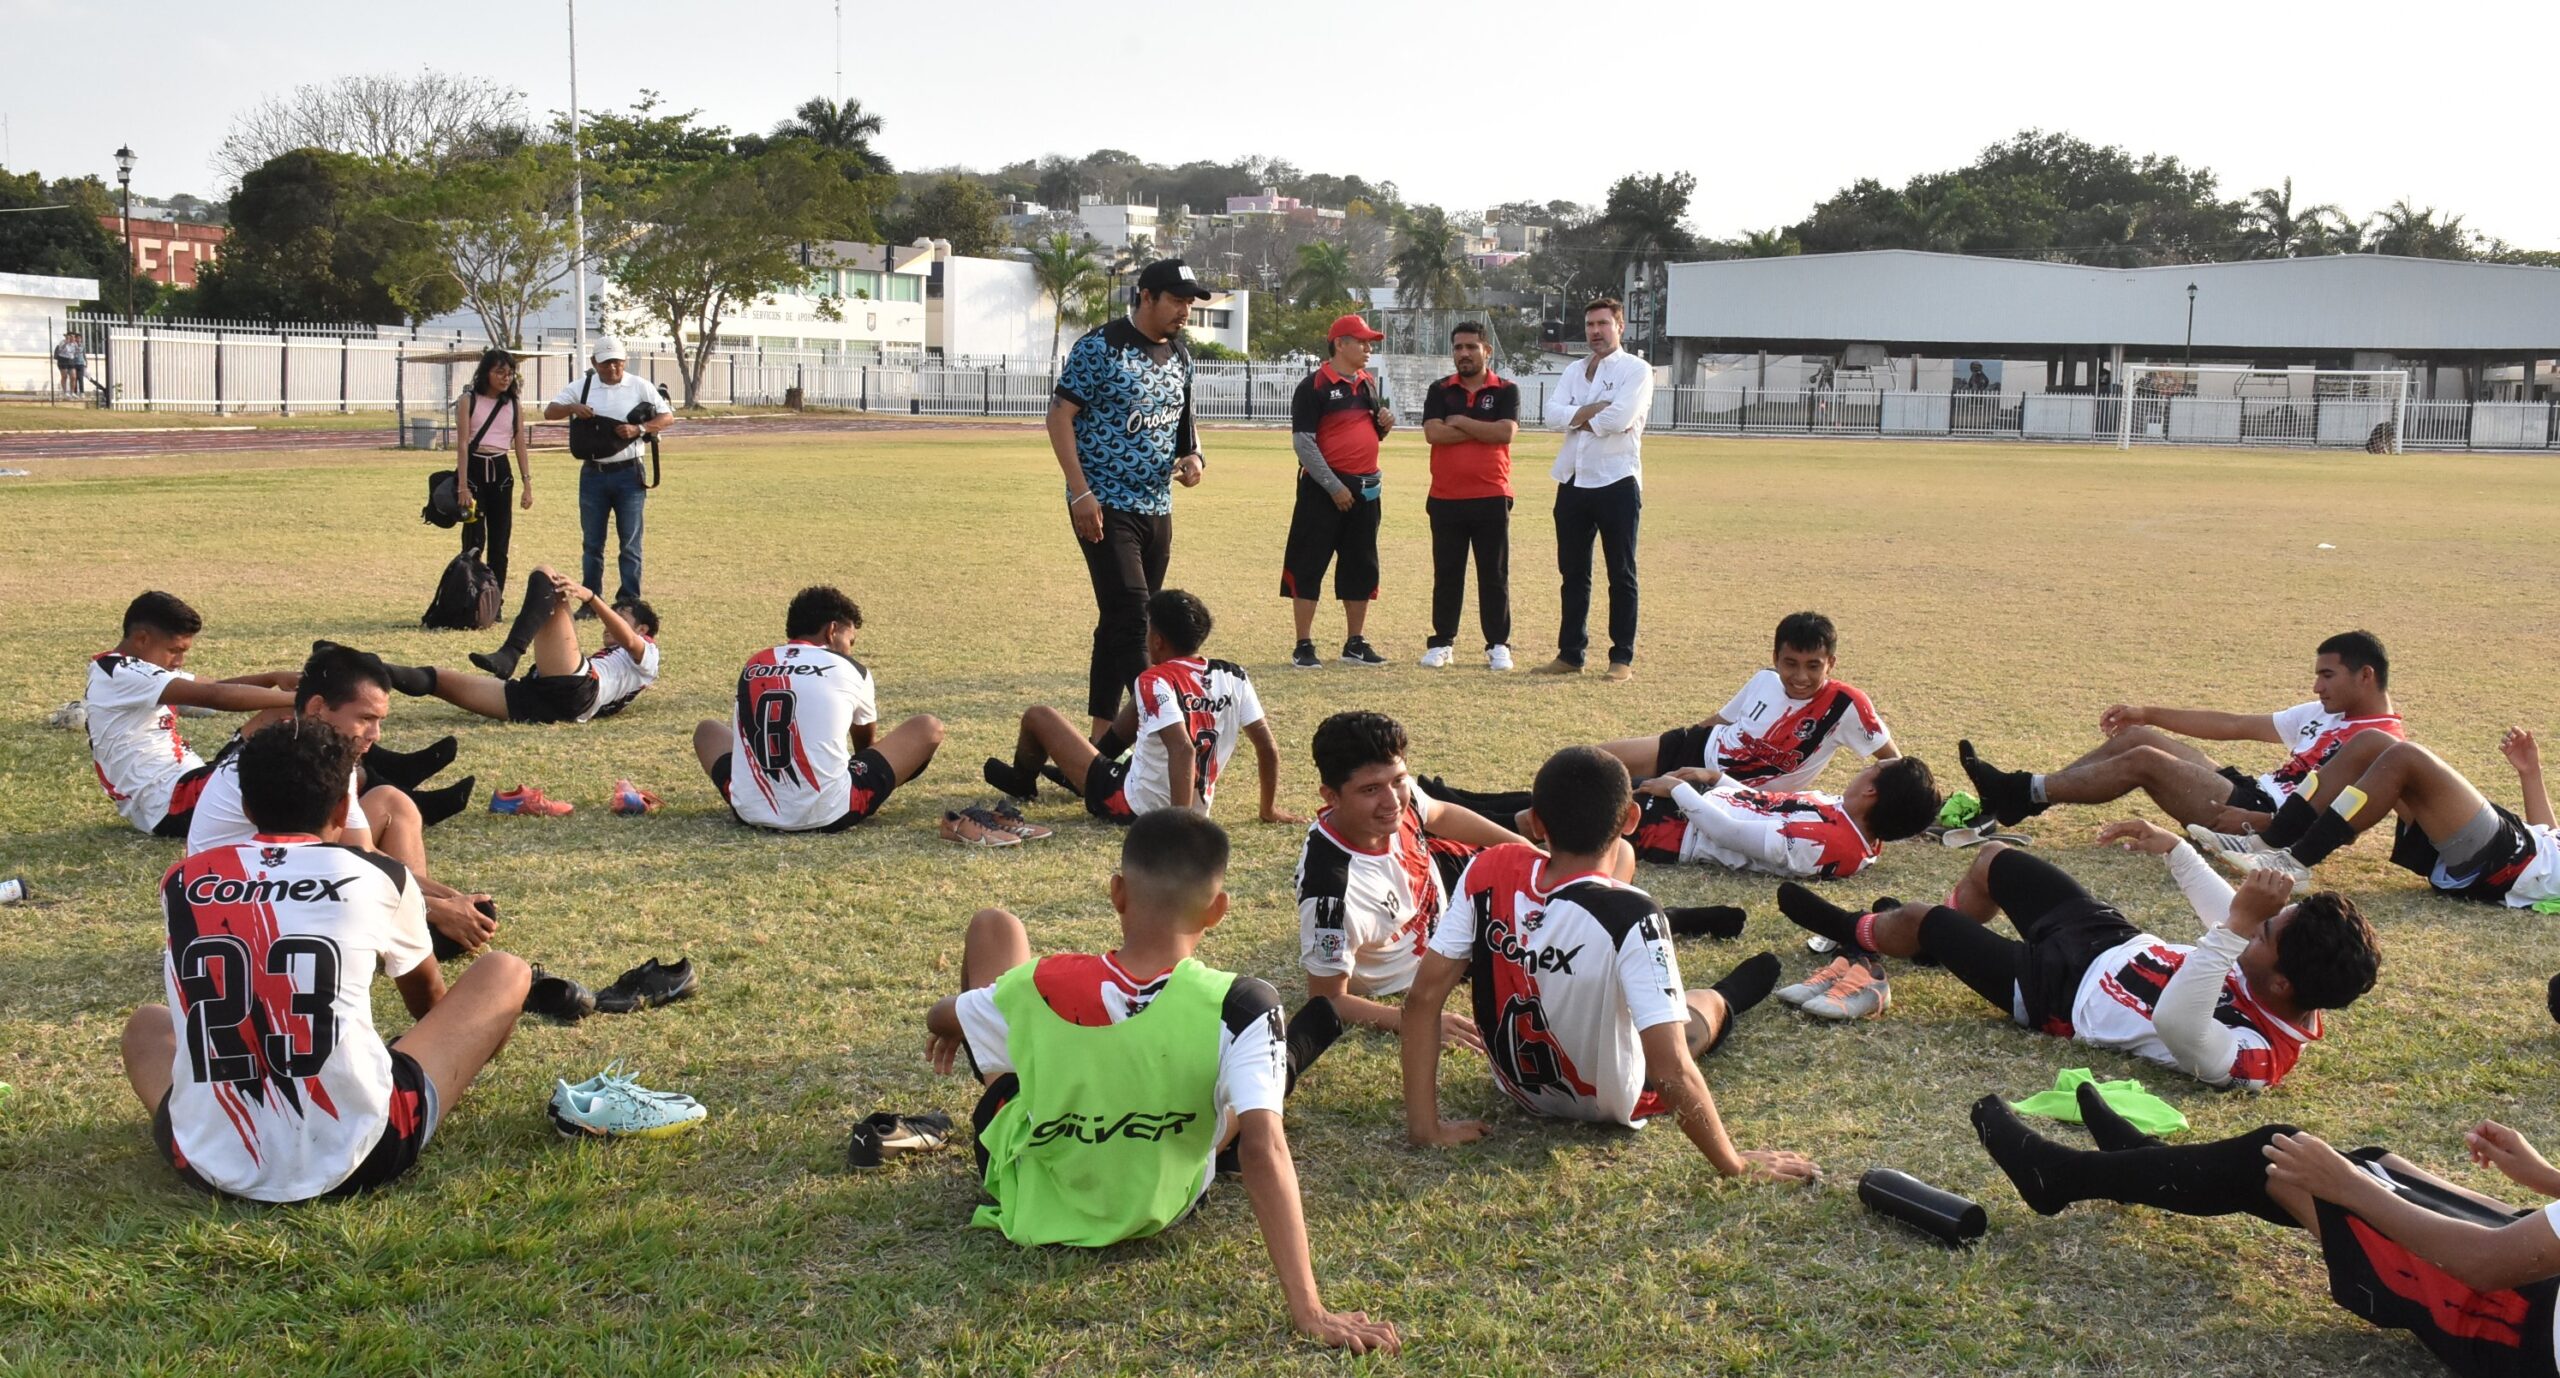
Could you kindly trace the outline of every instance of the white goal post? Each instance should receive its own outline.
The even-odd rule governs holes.
[[[2126,363],[2116,392],[2118,448],[2129,449],[2137,443],[2213,445],[2259,444],[2401,452],[2411,380],[2406,370],[2351,371],[2303,368],[2263,369],[2237,366]]]

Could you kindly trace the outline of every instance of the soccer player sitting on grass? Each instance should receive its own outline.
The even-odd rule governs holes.
[[[1445,910],[1449,885],[1479,849],[1526,839],[1462,807],[1437,801],[1407,776],[1407,733],[1394,719],[1375,712],[1346,712],[1327,718],[1314,733],[1313,753],[1325,807],[1308,829],[1296,873],[1301,955],[1310,1001],[1329,1000],[1344,1023],[1394,1032],[1401,1029],[1400,1009],[1372,997],[1399,995],[1410,985],[1432,925]],[[1444,1041],[1482,1053],[1478,1029],[1465,1015],[1452,1011],[1440,1016]]]
[[[696,756],[740,823],[782,831],[841,832],[877,814],[898,786],[915,778],[931,761],[943,739],[943,725],[931,715],[913,715],[885,734],[877,734],[876,686],[870,671],[849,655],[864,620],[859,606],[833,586],[813,586],[797,592],[785,611],[786,642],[751,655],[740,673],[732,722],[700,721],[693,734]]]
[[[424,820],[410,796],[389,784],[363,789],[360,770],[350,773],[346,788],[348,806],[338,839],[343,845],[397,860],[410,872],[423,896],[427,922],[442,942],[438,947],[454,956],[480,947],[494,935],[496,920],[480,907],[490,896],[464,893],[428,878],[425,859]],[[388,675],[376,658],[346,647],[332,645],[313,652],[299,673],[293,722],[307,729],[331,729],[347,739],[362,757],[377,741],[389,707]],[[246,844],[259,830],[246,813],[238,752],[228,752],[217,761],[197,800],[186,842],[190,854]]]
[[[2243,714],[2116,704],[2103,711],[2098,725],[2106,740],[2071,764],[2049,775],[1996,769],[1976,755],[1971,741],[1959,742],[1960,761],[1990,813],[2003,825],[2013,825],[2058,803],[2107,803],[2139,789],[2181,824],[2205,823],[2232,832],[2240,821],[2263,826],[2307,775],[2353,738],[2370,731],[2401,738],[2404,728],[2388,694],[2389,661],[2380,641],[2369,632],[2347,631],[2320,642],[2315,661],[2314,700],[2271,714]],[[2253,777],[2217,762],[2182,737],[2222,741],[2260,741],[2286,748],[2293,754],[2270,773]],[[2226,809],[2239,811],[2237,821],[2225,817]]]
[[[1798,925],[1840,943],[1845,952],[1809,981],[1780,994],[1820,1017],[1873,1017],[1888,1005],[1879,958],[1929,956],[2022,1027],[2149,1059],[2216,1087],[2269,1088],[2286,1078],[2307,1044],[2323,1036],[2322,1011],[2347,1007],[2374,986],[2380,959],[2374,933],[2351,900],[2326,891],[2289,904],[2290,885],[2275,874],[2252,876],[2236,893],[2177,835],[2143,820],[2124,820],[2102,829],[2100,840],[2166,858],[2173,878],[2206,928],[2197,944],[2176,944],[2143,931],[2047,860],[1997,842],[1984,845],[1945,905],[1911,904],[1859,916],[1791,883],[1779,887],[1779,909]],[[2005,912],[2021,937],[2004,937],[1988,926]]]
[[[1404,1004],[1401,1055],[1408,1135],[1418,1145],[1468,1143],[1490,1132],[1482,1122],[1443,1120],[1438,1101],[1443,1007],[1462,980],[1472,990],[1473,1014],[1498,1086],[1529,1111],[1559,1118],[1640,1128],[1651,1116],[1668,1114],[1720,1174],[1797,1181],[1817,1180],[1817,1166],[1797,1152],[1735,1149],[1694,1059],[1718,1047],[1740,1015],[1767,996],[1779,970],[1774,954],[1753,956],[1709,989],[1685,992],[1664,916],[1650,896],[1624,881],[1633,866],[1622,836],[1636,813],[1624,765],[1595,748],[1578,746],[1552,756],[1535,776],[1533,814],[1551,852],[1512,842],[1478,853],[1433,930]]]
[[[1135,679],[1131,698],[1100,743],[1089,741],[1066,715],[1044,705],[1025,710],[1013,760],[988,757],[981,770],[987,783],[1017,800],[1035,800],[1044,764],[1055,762],[1055,778],[1082,797],[1091,815],[1117,824],[1167,806],[1209,812],[1220,777],[1241,736],[1254,745],[1260,790],[1259,820],[1268,823],[1301,823],[1306,820],[1277,807],[1279,752],[1253,685],[1239,665],[1198,655],[1212,628],[1211,614],[1196,595],[1168,588],[1148,599],[1147,651],[1150,666]],[[1110,758],[1134,743],[1125,761]]]
[[[2342,1154],[2322,1140],[2283,1123],[2212,1143],[2165,1145],[2122,1120],[2088,1084],[2079,1089],[2080,1108],[2101,1151],[2076,1150],[2044,1137],[1993,1096],[1976,1103],[1973,1114],[1977,1135],[2030,1208],[2052,1216],[2083,1200],[2120,1202],[2192,1216],[2243,1214],[2308,1231],[2319,1244],[2332,1301],[2375,1326],[2408,1331],[2455,1374],[2483,1378],[2560,1374],[2552,1316],[2560,1309],[2560,1202],[2521,1211],[2433,1176],[2386,1148],[2365,1148]],[[2522,1134],[2494,1121],[2483,1121],[2463,1136],[2473,1163],[2494,1169],[2537,1197],[2560,1197],[2560,1175]]]
[[[647,602],[634,600],[608,605],[599,595],[544,566],[535,570],[506,639],[495,653],[473,653],[469,659],[486,674],[385,663],[394,688],[407,695],[436,697],[483,717],[516,724],[581,723],[618,714],[659,678],[658,616]],[[582,652],[572,614],[584,607],[599,619],[608,643],[591,657]],[[533,654],[533,672],[519,679],[512,677],[527,649]]]
[[[136,597],[125,611],[119,643],[90,659],[84,697],[89,741],[97,778],[119,813],[141,831],[174,840],[186,837],[197,798],[212,771],[177,732],[174,709],[184,707],[253,714],[243,732],[283,719],[293,710],[293,672],[270,672],[208,683],[181,669],[203,624],[199,613],[171,594],[151,590]]]
[[[962,994],[941,1000],[927,1014],[930,1061],[946,1073],[963,1053],[985,1088],[973,1117],[982,1185],[993,1200],[971,1219],[1024,1246],[1059,1244],[1096,1248],[1154,1235],[1189,1213],[1213,1180],[1220,1148],[1232,1144],[1275,1273],[1297,1330],[1330,1346],[1396,1352],[1401,1342],[1392,1324],[1324,1308],[1309,1258],[1299,1188],[1282,1118],[1283,1101],[1293,1077],[1322,1047],[1301,1028],[1284,1039],[1279,998],[1269,983],[1207,967],[1194,956],[1203,938],[1227,913],[1228,838],[1218,825],[1187,809],[1159,809],[1132,821],[1109,890],[1121,924],[1122,944],[1109,954],[1062,953],[1035,959],[1022,921],[1001,909],[982,910],[970,921],[962,962]]]
[[[2241,870],[2274,870],[2299,885],[2309,881],[2311,867],[2395,813],[2400,814],[2391,860],[2447,894],[2525,909],[2560,894],[2560,842],[2534,736],[2522,728],[2510,728],[2500,749],[2517,773],[2525,811],[2524,818],[2487,799],[2465,777],[2425,747],[2376,733],[2351,741],[2302,783],[2260,834],[2232,834],[2190,827],[2198,842]]]
[[[1747,788],[1778,792],[1799,790],[1814,782],[1833,753],[1845,746],[1861,758],[1891,759],[1901,755],[1875,708],[1863,691],[1830,676],[1836,664],[1836,632],[1828,617],[1809,611],[1789,614],[1776,627],[1771,668],[1757,671],[1721,709],[1700,723],[1659,734],[1604,743],[1602,748],[1622,761],[1635,779],[1642,780],[1684,767],[1705,767]]]
[[[240,798],[258,831],[249,841],[191,854],[168,871],[159,888],[166,926],[164,981],[168,1004],[142,1006],[124,1028],[122,1051],[129,1084],[153,1118],[153,1138],[185,1181],[219,1193],[265,1202],[295,1202],[378,1187],[408,1170],[448,1109],[510,1035],[525,1003],[531,972],[514,955],[485,951],[448,991],[431,950],[422,894],[413,875],[396,861],[335,842],[348,814],[347,783],[357,754],[347,737],[303,723],[278,723],[253,734],[239,751]],[[392,978],[416,1024],[390,1046],[374,1031],[372,987],[377,967]]]

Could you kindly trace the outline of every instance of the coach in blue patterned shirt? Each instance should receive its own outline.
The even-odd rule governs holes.
[[[1145,604],[1163,585],[1172,542],[1171,483],[1195,486],[1204,472],[1192,412],[1192,362],[1182,339],[1192,303],[1212,295],[1179,258],[1150,263],[1139,276],[1136,301],[1129,313],[1079,337],[1065,358],[1047,420],[1048,434],[1065,479],[1067,510],[1085,557],[1098,609],[1089,676],[1088,709],[1096,739],[1106,732],[1135,676],[1147,668]]]

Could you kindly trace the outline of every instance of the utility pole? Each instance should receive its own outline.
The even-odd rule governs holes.
[[[587,253],[583,212],[583,175],[580,110],[577,91],[575,0],[567,0],[569,31],[569,61],[570,125],[573,178],[572,226],[573,230],[574,338],[575,355],[570,366],[571,373],[584,364],[587,355],[588,295],[586,275]]]
[[[834,99],[840,110],[843,101],[842,88],[842,0],[834,0]]]

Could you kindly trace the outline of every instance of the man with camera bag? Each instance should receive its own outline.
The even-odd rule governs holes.
[[[647,489],[641,455],[649,439],[674,421],[673,414],[652,383],[626,375],[626,351],[617,336],[601,335],[591,346],[592,371],[559,390],[545,410],[546,420],[570,419],[570,450],[582,463],[579,498],[583,537],[583,583],[590,588],[602,587],[606,518],[610,512],[618,533],[619,588],[615,602],[633,601],[641,597],[643,518]]]

